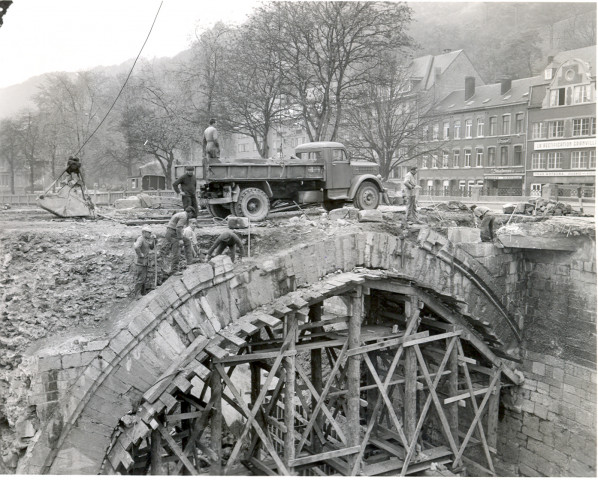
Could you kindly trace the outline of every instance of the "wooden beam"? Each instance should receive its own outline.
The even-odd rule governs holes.
[[[404,416],[403,423],[407,439],[410,444],[415,441],[417,412],[417,372],[418,368],[415,350],[407,347],[415,345],[426,338],[422,339],[412,340],[403,343],[405,350],[405,358],[404,371],[405,379],[404,402]],[[419,318],[419,311],[418,307],[419,299],[413,295],[405,305],[406,316],[411,317],[417,315]]]
[[[458,394],[454,396],[446,398],[445,398],[443,402],[445,405],[457,402],[460,400],[467,399],[472,397],[472,395],[468,390],[466,393]],[[483,389],[474,390],[473,393],[474,396],[478,396],[484,394],[488,392],[489,388],[481,388]]]
[[[322,358],[322,348],[311,349],[311,379],[314,389],[318,395],[321,395],[323,387]],[[324,329],[320,325],[322,317],[323,303],[311,305],[309,314],[311,323],[306,324],[311,326],[310,330],[314,332],[320,332]],[[311,440],[313,450],[317,453],[322,452],[322,443],[317,434],[313,434]],[[321,430],[323,426],[322,414],[317,412],[314,431]],[[317,404],[317,396],[312,396],[311,412]],[[299,328],[306,327],[305,324]]]
[[[212,372],[211,381],[211,395],[210,400],[213,405],[213,409],[211,419],[211,448],[217,459],[211,463],[210,472],[213,475],[220,475],[222,472],[222,467],[221,463],[222,457],[222,392],[223,394],[222,381],[219,373],[216,369]]]
[[[286,356],[284,362],[285,376],[284,399],[284,422],[286,429],[284,440],[284,445],[283,460],[290,474],[294,474],[292,467],[295,456],[295,407],[294,403],[295,397],[295,354]],[[285,316],[285,326],[287,334],[287,338],[289,338],[289,351],[296,352],[295,348],[297,332],[297,320],[295,315],[292,311]]]
[[[347,357],[346,373],[347,397],[347,408],[346,412],[347,424],[347,447],[357,447],[356,454],[359,450],[361,426],[360,428],[360,358],[355,356]],[[363,301],[362,286],[357,286],[350,299],[351,311],[348,328],[348,350],[358,348],[360,344],[361,332],[361,326],[363,319]],[[357,458],[354,456],[351,458],[347,459],[350,467],[354,464]]]
[[[172,451],[183,463],[188,470],[190,474],[195,475],[199,475],[199,473],[191,462],[171,436],[163,425],[159,425],[158,429],[163,439],[165,440]]]
[[[333,450],[321,453],[297,458],[292,462],[292,466],[298,466],[305,465],[322,461],[327,460],[333,458],[337,458],[345,456],[354,454],[358,452],[360,448],[358,444],[357,446],[349,447],[338,450]]]
[[[425,331],[426,332],[420,332],[407,336],[403,336],[392,339],[386,340],[381,341],[363,346],[353,348],[347,352],[347,356],[359,355],[365,353],[382,349],[390,347],[404,344],[405,341],[412,341],[424,338],[429,336],[429,332]]]
[[[163,462],[163,449],[161,445],[161,436],[159,430],[152,430],[150,439],[151,443],[151,462],[150,471],[151,475],[165,475],[168,473],[166,468]]]
[[[499,411],[500,395],[501,384],[499,379],[496,384],[495,391],[491,395],[488,405],[487,424],[487,440],[489,448],[496,449],[497,445],[498,416]]]

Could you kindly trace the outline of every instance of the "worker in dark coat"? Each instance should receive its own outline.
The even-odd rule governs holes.
[[[191,166],[186,166],[184,174],[173,182],[172,186],[175,192],[182,195],[183,209],[185,209],[190,206],[194,208],[195,212],[193,218],[197,218],[198,206],[196,192],[197,181],[194,172],[194,168]]]
[[[218,236],[218,237],[210,248],[207,253],[206,261],[213,257],[224,253],[227,247],[229,251],[228,254],[233,262],[235,262],[236,255],[238,246],[240,251],[238,256],[243,257],[245,254],[243,243],[239,236],[230,230],[228,230]]]
[[[187,266],[195,263],[193,256],[193,251],[191,243],[183,234],[183,230],[188,224],[189,220],[195,213],[195,209],[189,206],[182,212],[174,214],[167,225],[166,234],[160,249],[161,267],[163,274],[165,274],[163,262],[169,251],[172,255],[171,274],[176,275],[182,274],[179,270],[180,256],[180,250],[179,241],[183,241]]]
[[[135,267],[136,271],[136,280],[134,294],[135,300],[146,294],[146,284],[148,269],[150,262],[150,250],[154,250],[156,243],[156,237],[149,228],[145,227],[142,230],[142,235],[138,237],[134,245],[134,248],[136,255]]]
[[[75,181],[72,174],[76,174],[78,178],[76,181],[82,181],[81,166],[81,161],[78,157],[70,156],[67,161],[67,167],[65,171],[70,177],[71,180]]]
[[[480,222],[479,224],[481,239],[484,242],[488,242],[493,241],[494,237],[494,226],[495,218],[489,208],[482,206],[474,206],[473,211],[474,215],[476,218],[476,226]]]

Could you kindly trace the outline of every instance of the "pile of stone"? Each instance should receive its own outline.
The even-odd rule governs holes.
[[[530,198],[527,202],[523,202],[515,204],[507,204],[503,205],[503,213],[508,214],[518,214],[540,216],[549,216],[580,215],[579,211],[573,209],[571,205],[551,199],[537,198]]]

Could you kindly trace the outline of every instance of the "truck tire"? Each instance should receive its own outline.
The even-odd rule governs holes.
[[[240,192],[235,210],[253,222],[258,222],[264,220],[268,215],[270,208],[270,202],[266,193],[262,189],[252,187],[244,189]]]
[[[206,208],[212,217],[216,218],[220,218],[224,219],[225,218],[231,214],[230,210],[228,208],[221,204],[206,204]]]
[[[342,208],[344,205],[345,201],[343,200],[324,200],[323,204],[323,208],[328,212],[329,212],[335,209]]]
[[[357,191],[353,200],[355,207],[360,210],[367,210],[376,209],[379,204],[379,197],[380,192],[377,186],[373,183],[369,181],[365,181],[358,187]]]

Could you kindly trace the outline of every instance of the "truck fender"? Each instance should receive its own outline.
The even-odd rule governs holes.
[[[241,189],[246,188],[259,188],[264,191],[269,198],[273,198],[273,192],[271,187],[268,181],[257,181],[259,182],[242,183],[238,184],[241,188]],[[238,197],[238,193],[237,195],[234,201],[237,201]]]
[[[385,189],[383,186],[381,180],[377,176],[370,174],[363,174],[365,175],[360,175],[353,178],[347,195],[348,199],[353,200],[359,186],[365,181],[370,181],[376,185],[381,193],[385,193]]]

